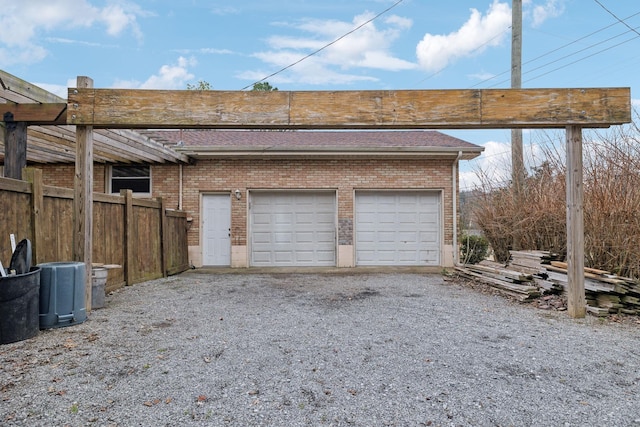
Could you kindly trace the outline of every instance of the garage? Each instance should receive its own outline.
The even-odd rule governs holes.
[[[437,191],[356,191],[355,206],[356,215],[355,226],[356,266],[373,266],[412,265],[439,266],[440,262],[442,232],[441,219],[441,193]]]
[[[336,266],[336,195],[334,191],[272,191],[264,192],[250,192],[249,216],[250,220],[250,266]]]

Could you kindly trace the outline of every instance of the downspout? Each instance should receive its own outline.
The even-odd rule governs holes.
[[[453,221],[453,260],[455,266],[459,265],[459,255],[457,233],[457,200],[458,198],[457,187],[458,163],[462,156],[462,151],[458,151],[458,154],[453,163],[452,168],[452,199]]]

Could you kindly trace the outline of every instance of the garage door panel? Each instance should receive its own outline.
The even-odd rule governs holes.
[[[440,222],[440,193],[425,191],[387,192],[372,192],[356,192],[356,222],[355,226],[356,242],[356,265],[440,265],[440,249],[442,232]]]
[[[327,242],[332,241],[335,239],[335,232],[333,231],[328,231],[324,232],[316,232],[315,235],[316,239],[319,241]]]
[[[376,233],[372,231],[362,231],[358,233],[358,240],[359,242],[368,243],[372,243],[376,241]],[[364,250],[363,248],[363,252],[366,252],[365,248]]]
[[[263,192],[250,194],[251,200],[250,214],[251,266],[290,266],[335,265],[335,228],[336,209],[335,192]],[[262,234],[270,234],[269,244]]]
[[[404,231],[400,230],[396,235],[399,242],[402,242],[406,244],[409,243],[415,243],[417,244],[420,240],[420,233],[414,230],[408,230]]]
[[[287,244],[292,242],[293,241],[293,237],[291,233],[289,232],[274,232],[273,235],[274,239],[274,243],[278,244],[287,243]]]
[[[273,258],[269,259],[269,262],[277,265],[288,264],[292,262],[292,255],[290,251],[289,250],[279,251],[275,250],[273,254]]]
[[[309,244],[313,245],[316,237],[312,231],[308,231],[310,232],[297,232],[295,235],[295,241],[298,245]]]
[[[419,215],[416,213],[407,213],[399,212],[397,215],[397,221],[401,224],[415,224],[419,219]]]
[[[378,243],[383,244],[388,243],[395,244],[396,242],[396,233],[393,231],[380,231],[376,233],[377,240],[376,238],[373,242],[377,241]]]
[[[254,218],[254,223],[257,224],[269,224],[271,220],[271,218],[269,214],[267,214],[255,213]]]
[[[272,234],[270,233],[255,233],[253,236],[253,243],[256,244],[270,244],[271,242]]]

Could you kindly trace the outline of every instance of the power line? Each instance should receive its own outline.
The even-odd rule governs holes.
[[[527,82],[531,81],[566,67],[594,56],[616,47],[634,40],[639,37],[634,37],[596,52],[571,62],[560,67],[558,67],[549,71],[531,78],[527,79]]]
[[[315,55],[355,32],[366,25],[372,22],[381,16],[394,8],[405,0],[398,0],[397,2],[360,25],[334,40],[313,52],[305,56],[291,64],[259,80],[253,83],[242,88],[241,90],[245,90],[252,86],[256,84],[264,81],[294,66]]]
[[[567,59],[582,52],[586,51],[604,43],[608,42],[616,38],[620,37],[629,32],[628,30],[624,33],[622,33],[586,47],[557,59],[551,61],[529,70],[524,73],[525,75],[550,65]],[[527,82],[531,81],[555,71],[557,71],[568,66],[589,58],[621,45],[637,39],[638,35],[631,38],[605,48],[576,60],[568,63],[532,78],[527,79]],[[495,87],[510,80],[505,79],[496,83],[489,87]]]
[[[524,66],[543,58],[561,50],[608,29],[619,24],[616,22],[599,29],[579,38],[561,46],[529,60],[523,63]],[[471,88],[473,88],[510,72],[510,70],[506,70],[502,72],[491,77],[474,84]],[[630,19],[640,14],[640,12],[637,12],[623,19],[626,20]],[[504,80],[496,84],[500,84],[505,82],[509,80]],[[591,44],[587,49],[590,47],[595,46]],[[566,57],[570,56],[573,54],[565,56]],[[619,34],[621,35],[625,33]],[[443,70],[437,71],[439,72]]]
[[[631,30],[640,36],[640,33],[635,29],[631,27],[623,20],[622,20],[612,12],[603,5],[600,1],[596,0],[594,0],[594,1],[617,20]]]

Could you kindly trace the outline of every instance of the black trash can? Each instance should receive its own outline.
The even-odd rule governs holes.
[[[5,277],[0,277],[0,344],[16,342],[34,337],[39,332],[39,303],[40,275],[41,269],[33,266],[28,273]]]

